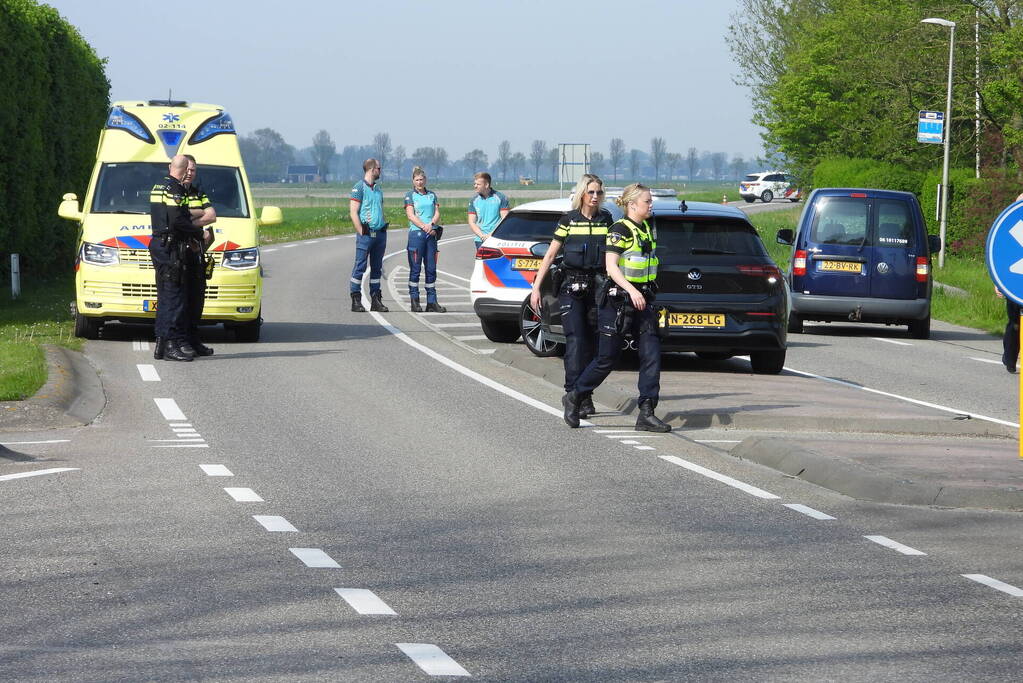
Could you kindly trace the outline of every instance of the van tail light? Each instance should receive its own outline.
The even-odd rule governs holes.
[[[491,247],[480,246],[477,251],[475,256],[476,260],[489,260],[503,257],[503,252],[499,249]]]
[[[916,257],[916,282],[926,282],[928,278],[930,267],[928,257]]]
[[[749,276],[761,276],[769,278],[774,278],[781,279],[782,275],[780,270],[776,266],[772,265],[755,264],[753,265],[740,265],[736,266],[740,273]]]
[[[806,274],[807,256],[807,250],[796,250],[793,261],[793,275],[798,276],[803,276]]]

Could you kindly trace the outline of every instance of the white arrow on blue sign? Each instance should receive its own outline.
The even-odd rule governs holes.
[[[1023,305],[1023,202],[1017,202],[1004,209],[993,224],[986,241],[985,258],[989,273],[995,284],[1002,293],[1017,304]]]

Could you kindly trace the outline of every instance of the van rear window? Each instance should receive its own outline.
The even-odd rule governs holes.
[[[156,163],[131,162],[127,163],[106,163],[101,167],[92,203],[91,213],[115,213],[148,214],[150,209],[150,194],[154,185],[160,182],[167,173],[167,164]],[[197,182],[208,196],[219,217],[230,218],[248,218],[249,212],[240,173],[235,167],[201,165],[197,167]]]
[[[868,202],[863,199],[847,197],[824,197],[819,200],[811,232],[810,241],[820,244],[851,245],[868,244],[867,238],[868,230]]]
[[[906,202],[894,200],[879,200],[877,204],[878,223],[877,240],[877,245],[882,247],[912,249],[916,246],[912,221],[909,210],[909,206]]]

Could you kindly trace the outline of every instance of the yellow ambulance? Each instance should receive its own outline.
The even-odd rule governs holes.
[[[197,163],[197,181],[216,209],[215,238],[209,250],[215,262],[212,278],[207,283],[202,324],[223,323],[239,341],[256,342],[260,336],[262,280],[257,227],[281,223],[281,209],[267,205],[257,220],[232,118],[221,106],[173,100],[114,101],[99,140],[96,163],[82,205],[74,193],[65,194],[57,214],[80,223],[76,261],[76,299],[73,305],[76,336],[96,339],[106,321],[135,323],[154,320],[157,307],[155,273],[148,250],[152,230],[149,217],[150,191],[167,173],[170,158],[177,154],[193,154]]]

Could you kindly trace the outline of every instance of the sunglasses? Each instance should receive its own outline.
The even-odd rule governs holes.
[[[586,191],[586,195],[587,194],[591,196],[602,196],[606,193],[602,190],[598,191]]]

